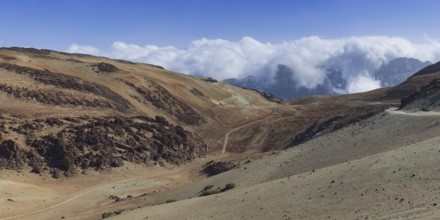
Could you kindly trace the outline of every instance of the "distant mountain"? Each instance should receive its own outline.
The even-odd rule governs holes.
[[[312,95],[334,95],[338,94],[336,90],[345,88],[347,83],[343,77],[341,72],[334,68],[328,68],[326,78],[323,83],[312,89],[299,85],[299,83],[294,80],[295,72],[293,69],[285,65],[279,64],[277,67],[277,71],[273,80],[266,78],[259,78],[252,76],[248,76],[241,79],[232,78],[224,80],[224,82],[240,87],[254,89],[272,94],[279,98],[286,100],[291,99],[299,98]]]
[[[291,68],[285,65],[279,64],[277,70],[273,79],[265,78],[259,78],[252,76],[248,76],[240,79],[232,78],[224,80],[224,82],[240,87],[253,89],[272,94],[279,98],[286,100],[300,98],[313,95],[337,95],[342,93],[346,90],[347,82],[342,73],[342,69],[332,66],[322,67],[326,72],[326,77],[322,83],[311,89],[300,85],[295,80],[295,71]],[[381,86],[388,87],[396,85],[406,80],[409,76],[431,64],[429,61],[423,62],[413,58],[397,58],[383,65],[376,71],[372,74],[376,79],[381,81]]]
[[[440,71],[440,62],[437,62],[437,63],[427,66],[416,73],[410,77],[410,78],[423,75],[426,75],[438,72]]]
[[[399,84],[404,81],[413,74],[422,69],[433,63],[427,61],[423,62],[419,60],[412,58],[398,58],[393,60],[392,60],[387,64],[383,65],[376,71],[374,75],[376,79],[381,80],[382,87],[388,87],[393,86]]]

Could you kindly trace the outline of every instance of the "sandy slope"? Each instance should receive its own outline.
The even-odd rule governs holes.
[[[128,164],[122,168],[114,169],[106,173],[97,173],[91,170],[85,175],[80,175],[69,178],[54,179],[47,175],[39,176],[25,172],[8,171],[4,170],[0,171],[0,219],[59,219],[63,217],[69,219],[100,219],[102,213],[109,210],[135,207],[139,204],[148,203],[158,203],[155,196],[170,189],[189,182],[192,170],[200,170],[202,165],[213,159],[220,159],[226,155],[207,157],[179,167],[173,166],[167,167],[149,167],[133,164]],[[117,203],[115,208],[114,200],[109,198],[112,194],[125,200]],[[128,196],[133,196],[133,199],[124,199]]]
[[[438,208],[440,193],[438,173],[438,163],[440,140],[437,135],[440,130],[438,123],[440,116],[429,115],[416,117],[409,115],[384,113],[364,122],[314,140],[295,148],[246,164],[242,164],[240,168],[201,181],[169,193],[167,197],[183,199],[175,203],[148,207],[124,213],[114,219],[191,219],[347,219],[395,219],[399,218],[414,219],[434,219],[440,217],[440,212]],[[232,181],[239,186],[232,191],[206,197],[196,197],[197,192],[210,183],[220,186]],[[196,198],[185,199],[191,195]]]

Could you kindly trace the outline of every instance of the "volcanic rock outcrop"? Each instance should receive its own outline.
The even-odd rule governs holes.
[[[5,136],[9,133],[14,133],[25,136],[28,149],[13,140],[8,139],[0,142],[0,168],[19,169],[28,164],[35,173],[57,170],[62,171],[65,175],[70,176],[82,169],[94,169],[101,170],[113,167],[121,167],[125,161],[134,163],[151,165],[157,163],[182,164],[209,153],[207,146],[199,136],[187,131],[180,126],[171,124],[163,117],[152,118],[138,116],[140,117],[93,117],[71,118],[49,118],[45,120],[38,119],[30,121],[8,120],[7,122],[10,129],[2,129],[1,135]],[[58,132],[45,135],[40,134],[45,130],[57,130]]]

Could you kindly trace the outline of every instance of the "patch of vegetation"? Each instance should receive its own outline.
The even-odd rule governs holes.
[[[122,214],[122,213],[126,210],[122,209],[118,209],[120,210],[114,211],[115,216],[116,215]]]
[[[214,185],[209,185],[205,186],[205,187],[200,193],[199,191],[199,196],[206,196],[221,193],[236,187],[236,184],[234,183],[228,183],[230,184],[226,184],[223,188],[220,187],[214,188]]]
[[[211,83],[214,83],[219,82],[217,80],[211,77],[201,77],[201,80]]]
[[[236,184],[234,183],[228,183],[230,184],[226,184],[224,188],[222,189],[222,193],[223,192],[236,187]]]
[[[231,162],[227,161],[210,161],[203,166],[203,170],[201,172],[207,175],[208,177],[212,176],[225,172],[234,168],[238,166],[237,165]]]
[[[109,73],[119,71],[119,69],[115,66],[111,64],[102,62],[94,65],[91,65],[96,68],[98,69],[96,70],[94,71],[96,72],[107,72]]]
[[[126,209],[121,209],[117,210],[113,212],[106,212],[102,214],[102,219],[112,217],[110,216],[118,215],[122,214],[125,210]]]
[[[213,185],[208,185],[206,186],[205,186],[203,190],[208,190],[213,188],[215,186]]]
[[[106,212],[102,214],[102,219],[110,217],[113,215],[113,212]]]
[[[220,187],[218,187],[214,189],[213,188],[206,190],[202,190],[199,194],[199,196],[206,196],[220,193],[222,192]]]
[[[167,199],[165,203],[170,203],[178,201],[175,199],[168,199],[168,201]]]

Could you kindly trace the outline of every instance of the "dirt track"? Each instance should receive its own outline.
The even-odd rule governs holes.
[[[416,116],[425,116],[423,117],[430,116],[439,116],[440,114],[440,112],[430,111],[415,111],[417,112],[405,111],[397,110],[397,108],[393,108],[388,110],[387,109],[387,113],[399,115]]]
[[[226,148],[228,144],[230,134],[243,128],[250,125],[250,124],[257,123],[261,121],[268,120],[277,116],[271,116],[266,118],[265,118],[249,122],[242,125],[238,127],[232,129],[226,133],[222,150],[222,154],[224,154],[226,152]]]

